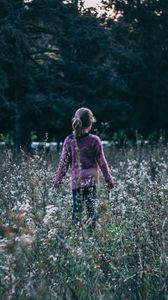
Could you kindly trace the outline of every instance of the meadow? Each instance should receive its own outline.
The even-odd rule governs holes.
[[[71,223],[71,195],[68,175],[65,179],[61,187],[57,190],[53,187],[52,180],[58,160],[58,155],[54,152],[47,153],[43,151],[39,153],[27,154],[23,151],[18,154],[8,149],[1,151],[0,156],[0,261],[0,300],[7,300],[56,300],[129,300],[168,299],[168,160],[168,144],[161,140],[156,143],[151,143],[147,141],[139,141],[135,144],[129,143],[121,147],[115,144],[110,148],[106,149],[106,155],[111,167],[116,184],[115,188],[109,193],[106,188],[102,176],[98,192],[96,205],[97,217],[97,225],[95,230],[92,234],[88,231],[85,212],[83,216],[83,226],[74,228]]]

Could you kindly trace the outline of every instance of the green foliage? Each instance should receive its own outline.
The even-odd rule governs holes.
[[[8,132],[5,134],[0,134],[0,142],[4,142],[5,144],[5,146],[9,147],[9,148],[14,146],[14,133],[12,132]]]
[[[38,140],[42,138],[45,132],[49,132],[49,139],[55,137],[59,142],[71,129],[70,120],[77,108],[81,106],[87,106],[93,110],[98,120],[97,128],[100,132],[101,123],[109,122],[109,136],[111,131],[137,129],[146,134],[159,129],[167,129],[167,95],[168,91],[167,74],[167,13],[168,7],[165,1],[138,1],[110,0],[104,1],[105,11],[104,15],[99,17],[95,10],[84,9],[79,1],[72,1],[52,0],[48,1],[34,0],[30,2],[2,0],[0,16],[0,108],[0,131],[4,133],[13,130],[15,134],[14,142],[18,148],[30,142],[30,135],[32,131],[36,131]],[[106,14],[113,5],[116,18],[111,18]]]
[[[124,130],[119,130],[118,132],[114,132],[112,136],[112,140],[115,141],[119,141],[119,142],[124,140],[127,139],[126,131]]]
[[[30,135],[31,142],[32,141],[36,141],[37,139],[37,135],[35,131],[32,131]]]
[[[105,121],[101,113],[107,98],[108,104],[112,103],[116,93],[112,95],[111,91],[119,88],[118,83],[115,78],[115,62],[111,54],[111,44],[109,38],[109,34],[100,24],[96,17],[91,15],[89,11],[80,12],[79,8],[73,3],[66,4],[61,1],[43,1],[35,0],[24,5],[19,2],[3,1],[3,6],[4,12],[1,16],[1,41],[0,45],[1,53],[1,59],[0,63],[2,71],[0,75],[3,79],[1,104],[2,108],[1,114],[8,122],[5,128],[3,121],[1,124],[2,131],[7,131],[14,127],[16,139],[15,140],[17,146],[26,144],[31,131],[36,131],[39,139],[45,132],[49,132],[51,137],[57,136],[58,140],[63,138],[70,129],[70,120],[76,108],[82,105],[86,105],[95,110],[101,121]],[[97,110],[97,103],[99,103],[99,109]]]
[[[110,19],[106,18],[107,25],[111,32],[112,39],[117,43],[118,49],[120,49],[122,56],[117,51],[116,55],[118,58],[118,65],[117,74],[124,78],[127,89],[125,95],[125,99],[134,109],[135,117],[133,126],[145,133],[161,129],[168,129],[167,116],[168,111],[167,98],[168,89],[167,78],[167,64],[168,50],[167,46],[168,20],[166,17],[168,9],[168,5],[167,1],[159,1],[155,0],[149,1],[132,0],[128,1],[122,0],[108,0],[104,2],[107,10],[113,5],[117,18],[116,22]]]

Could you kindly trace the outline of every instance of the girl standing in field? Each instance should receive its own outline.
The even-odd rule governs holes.
[[[92,127],[92,124],[96,121],[94,116],[90,109],[86,108],[81,108],[76,111],[74,118],[72,120],[72,125],[73,133],[67,137],[65,139],[62,152],[61,157],[58,168],[55,175],[53,179],[54,185],[57,188],[61,183],[63,178],[70,167],[70,179],[73,198],[73,206],[72,219],[74,224],[80,224],[81,220],[81,216],[83,208],[84,203],[85,203],[87,210],[88,217],[90,221],[90,227],[94,228],[96,223],[95,208],[96,190],[99,180],[99,172],[98,168],[100,168],[103,174],[106,183],[108,188],[114,188],[114,182],[107,162],[105,158],[102,144],[100,139],[98,136],[89,133]]]

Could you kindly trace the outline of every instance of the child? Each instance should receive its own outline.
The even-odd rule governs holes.
[[[72,122],[73,133],[67,137],[64,142],[63,148],[59,165],[55,175],[53,179],[54,185],[57,188],[61,183],[70,165],[70,177],[73,199],[73,208],[72,219],[75,224],[80,224],[82,211],[84,202],[85,202],[87,210],[88,217],[90,221],[91,228],[94,228],[96,223],[95,209],[96,187],[99,181],[99,173],[98,166],[102,172],[106,182],[108,188],[114,188],[114,183],[109,167],[105,158],[103,149],[100,138],[97,136],[89,133],[92,127],[92,124],[96,121],[91,111],[87,108],[79,108],[76,112]]]

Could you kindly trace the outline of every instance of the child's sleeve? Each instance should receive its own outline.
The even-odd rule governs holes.
[[[106,159],[105,156],[103,148],[103,146],[100,139],[98,138],[97,144],[96,147],[96,160],[98,164],[100,169],[101,169],[103,175],[106,182],[107,183],[111,183],[114,187],[114,182],[113,178],[111,174],[111,172]]]
[[[70,164],[71,159],[70,148],[68,142],[68,138],[66,138],[64,142],[63,147],[59,164],[55,174],[53,178],[53,182],[55,187],[58,187],[61,183],[63,178],[67,172]]]

